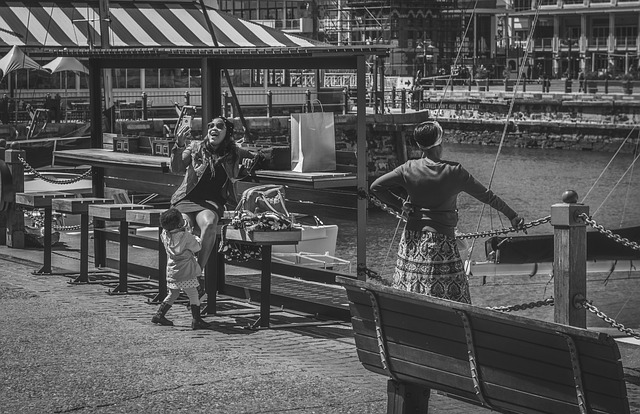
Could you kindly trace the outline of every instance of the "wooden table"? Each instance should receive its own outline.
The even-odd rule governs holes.
[[[270,322],[271,271],[272,257],[272,246],[277,245],[286,245],[295,244],[301,240],[302,229],[296,229],[289,231],[256,231],[251,233],[247,232],[243,229],[236,229],[231,227],[227,227],[223,230],[223,238],[239,243],[261,247],[261,278],[260,301],[260,316],[254,323],[249,326],[250,329],[267,329],[271,327]]]
[[[184,173],[174,174],[169,172],[169,157],[117,152],[107,149],[98,149],[92,148],[61,151],[54,151],[55,165],[87,165],[105,170],[105,176],[113,181],[127,179],[143,180],[144,185],[135,186],[139,191],[152,192],[165,195],[172,194],[175,188],[182,180]],[[318,189],[346,187],[355,187],[357,183],[356,175],[352,173],[325,172],[300,173],[289,171],[257,170],[255,175],[263,182],[285,184],[297,187]],[[134,184],[118,181],[122,188],[134,190]]]

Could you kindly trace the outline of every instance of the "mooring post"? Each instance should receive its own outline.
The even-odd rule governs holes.
[[[18,208],[15,202],[15,193],[19,193],[24,191],[24,167],[19,157],[25,160],[25,151],[18,149],[14,149],[14,143],[11,148],[5,150],[5,161],[11,174],[12,185],[14,190],[10,200],[6,200],[9,202],[6,214],[6,246],[14,248],[25,248],[24,215],[22,210]]]
[[[551,208],[551,224],[554,228],[554,263],[553,267],[554,283],[554,322],[577,327],[586,328],[586,311],[579,302],[587,297],[586,286],[586,221],[580,217],[583,213],[589,215],[589,206],[577,203],[578,195],[574,190],[564,191],[562,198],[564,203],[554,204]]]

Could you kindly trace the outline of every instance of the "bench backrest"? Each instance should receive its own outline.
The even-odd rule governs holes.
[[[492,310],[416,294],[346,278],[338,278],[347,290],[359,359],[366,369],[392,378],[401,383],[411,383],[442,391],[465,401],[486,406],[498,412],[511,413],[630,413],[618,346],[610,335],[568,326],[525,318]],[[580,401],[584,401],[585,411],[580,410]]]

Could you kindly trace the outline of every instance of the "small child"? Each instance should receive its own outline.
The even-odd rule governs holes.
[[[197,261],[195,254],[201,249],[200,240],[188,230],[188,222],[180,211],[171,207],[160,215],[160,222],[163,229],[161,236],[167,255],[167,261],[166,276],[169,293],[152,318],[152,322],[158,324],[166,326],[173,326],[173,322],[165,318],[165,315],[179,296],[181,290],[185,292],[189,298],[191,312],[193,317],[191,326],[193,330],[210,328],[210,324],[202,319],[200,313],[200,302],[197,287],[199,286],[197,278],[203,271]]]

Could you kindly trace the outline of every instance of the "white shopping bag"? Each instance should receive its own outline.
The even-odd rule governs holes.
[[[332,112],[313,112],[311,113],[303,113],[291,114],[291,170],[297,172],[307,172],[336,171],[335,133],[334,116]]]

